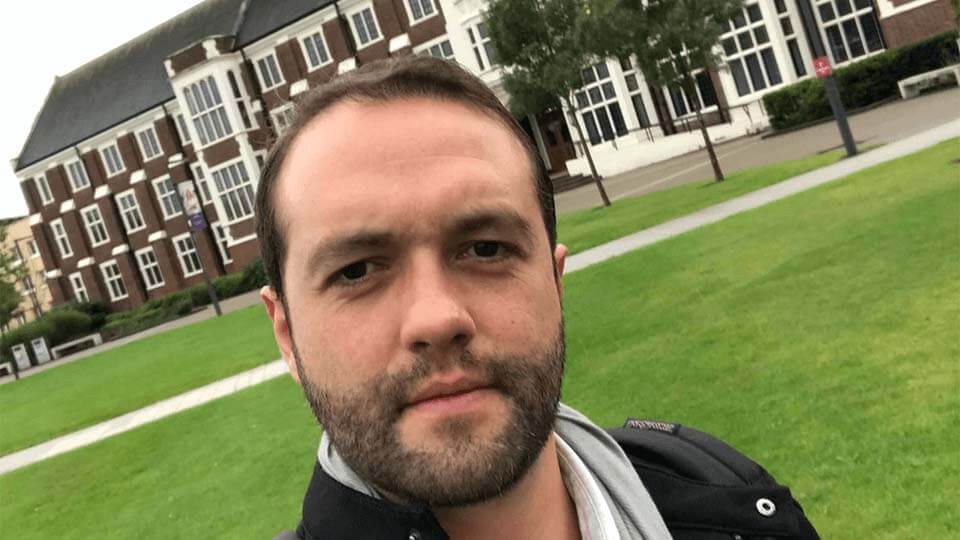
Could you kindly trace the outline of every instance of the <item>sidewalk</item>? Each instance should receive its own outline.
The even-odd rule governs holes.
[[[960,119],[840,162],[793,178],[688,215],[590,249],[569,258],[566,267],[567,274],[643,247],[787,197],[846,176],[869,167],[910,154],[951,138],[960,137]],[[282,375],[287,372],[285,363],[280,359],[254,369],[156,403],[146,407],[0,458],[0,474],[79,448],[189,408],[197,406]]]

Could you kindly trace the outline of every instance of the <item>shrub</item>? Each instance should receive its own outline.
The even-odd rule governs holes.
[[[268,284],[265,268],[262,259],[258,256],[242,270],[243,284],[244,292],[258,289]]]
[[[882,53],[835,70],[834,75],[843,102],[847,110],[861,108],[899,95],[898,80],[956,63],[960,58],[957,49],[956,32],[947,32],[914,44]],[[772,127],[778,131],[832,116],[831,110],[825,94],[823,82],[813,77],[764,96],[764,104],[770,116]]]
[[[219,277],[212,282],[219,298],[223,299],[238,295],[246,291],[243,287],[243,276],[240,272]]]
[[[106,318],[110,313],[108,305],[101,301],[91,301],[80,303],[70,303],[60,309],[65,309],[85,313],[91,316],[92,322],[92,330],[100,329],[106,321]]]
[[[6,361],[14,359],[9,347],[21,343],[26,345],[32,363],[36,364],[36,359],[29,344],[31,340],[42,337],[46,339],[48,349],[71,340],[93,332],[93,318],[89,314],[65,308],[59,308],[48,312],[34,321],[5,333],[0,339],[0,361]]]
[[[135,333],[186,315],[190,313],[194,307],[189,290],[186,290],[146,302],[139,309],[108,315],[106,323],[101,330],[105,339],[114,339]]]

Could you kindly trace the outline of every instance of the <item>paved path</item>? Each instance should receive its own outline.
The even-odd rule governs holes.
[[[730,200],[691,214],[590,249],[569,258],[566,267],[567,273],[576,271],[650,244],[663,240],[835,180],[861,170],[923,149],[950,138],[960,137],[960,119],[863,154]],[[200,405],[286,373],[285,363],[280,359],[251,370],[162,401],[146,407],[0,458],[0,475],[42,460],[101,440],[192,407]]]
[[[899,100],[849,117],[851,130],[859,146],[864,146],[893,143],[960,118],[960,88],[954,88],[906,100]],[[764,139],[760,136],[745,137],[719,144],[716,148],[721,165],[726,174],[749,168],[762,166],[800,158],[842,147],[836,124],[831,121],[801,130]],[[705,150],[700,150],[606,178],[604,184],[610,197],[614,200],[694,182],[701,182],[713,176]],[[556,198],[558,212],[563,213],[600,206],[599,196],[593,183],[573,190],[559,194]]]

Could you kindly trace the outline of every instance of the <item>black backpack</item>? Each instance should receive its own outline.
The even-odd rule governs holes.
[[[652,497],[675,540],[719,540],[818,539],[818,534],[789,490],[780,484],[759,464],[713,436],[678,424],[646,420],[629,419],[622,428],[607,430],[622,447]]]

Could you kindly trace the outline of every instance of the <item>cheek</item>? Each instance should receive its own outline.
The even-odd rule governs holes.
[[[508,286],[496,291],[488,289],[480,292],[476,297],[478,334],[489,337],[495,346],[515,344],[514,348],[523,348],[535,345],[555,333],[561,316],[557,289],[552,279],[542,279],[538,276],[521,276]]]

